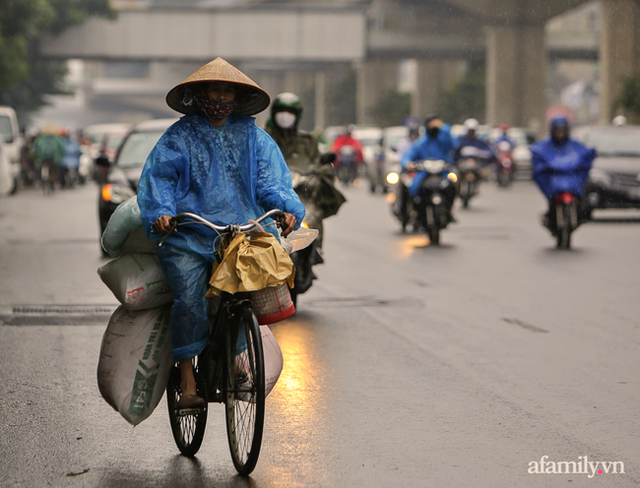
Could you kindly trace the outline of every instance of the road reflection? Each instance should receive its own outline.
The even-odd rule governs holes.
[[[421,250],[429,246],[430,242],[428,238],[424,235],[411,235],[398,240],[399,251],[398,255],[403,258],[407,258],[414,254],[416,251]]]
[[[329,399],[331,393],[332,373],[322,355],[321,337],[314,324],[311,316],[299,312],[291,319],[272,326],[272,330],[282,350],[284,358],[284,366],[280,378],[268,400],[268,415],[267,424],[274,427],[278,426],[278,431],[272,434],[279,444],[272,454],[277,458],[267,469],[272,486],[282,486],[287,487],[304,485],[304,479],[313,480],[314,486],[323,486],[326,477],[327,453],[332,435],[333,427],[328,417]]]

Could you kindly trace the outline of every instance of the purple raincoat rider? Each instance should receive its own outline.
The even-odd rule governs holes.
[[[570,125],[568,119],[564,116],[556,116],[550,122],[550,136],[545,139],[534,144],[530,147],[532,158],[532,166],[533,178],[536,183],[549,202],[549,209],[553,204],[553,198],[563,192],[569,192],[583,200],[583,189],[596,154],[595,150],[588,148],[581,143],[569,137],[570,133]],[[543,218],[544,226],[553,228],[553,222],[549,222],[553,212],[548,211]]]
[[[218,225],[243,224],[274,208],[284,210],[286,218],[282,233],[285,237],[303,221],[305,210],[293,188],[290,172],[277,145],[269,135],[255,125],[252,115],[268,107],[270,100],[266,92],[241,72],[220,57],[197,71],[169,92],[166,101],[171,108],[186,115],[168,129],[148,157],[140,179],[138,201],[145,231],[150,239],[157,241],[170,230],[170,217],[182,212],[196,213]],[[214,257],[215,233],[205,227],[193,225],[181,228],[170,236],[163,247],[157,248],[159,260],[174,295],[171,317],[172,356],[180,362],[182,395],[177,408],[197,407],[204,404],[203,399],[197,396],[191,358],[201,353],[208,342],[207,285]],[[278,235],[271,226],[264,229]]]

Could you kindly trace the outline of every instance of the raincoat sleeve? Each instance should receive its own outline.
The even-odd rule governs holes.
[[[404,153],[401,159],[401,168],[405,168],[407,164],[415,160],[419,149],[420,143],[422,143],[424,139],[420,138],[410,145],[408,149]]]
[[[176,216],[176,192],[180,173],[184,170],[188,158],[184,140],[169,129],[160,139],[148,157],[139,181],[138,198],[144,230],[150,239],[156,239],[160,237],[151,233],[152,226],[158,218],[164,215]]]
[[[290,171],[279,148],[273,140],[264,130],[257,128],[256,152],[258,171],[258,179],[256,189],[258,203],[266,211],[274,209],[279,209],[292,214],[296,218],[297,222],[295,229],[298,229],[305,216],[305,209],[292,187],[292,181]]]

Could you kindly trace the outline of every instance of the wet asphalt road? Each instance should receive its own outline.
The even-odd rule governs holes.
[[[152,416],[134,429],[103,401],[97,389],[95,373],[102,333],[116,301],[95,273],[102,263],[97,244],[96,187],[90,186],[46,197],[34,190],[0,200],[0,322],[0,365],[0,486],[107,487],[367,487],[638,486],[640,450],[640,300],[640,214],[632,211],[595,214],[599,221],[579,228],[574,237],[574,250],[560,253],[538,222],[545,203],[531,183],[519,182],[505,191],[486,183],[468,211],[457,210],[458,223],[442,233],[442,246],[432,247],[422,235],[401,235],[383,197],[357,187],[344,190],[348,200],[338,216],[327,221],[325,244],[326,265],[317,268],[318,282],[299,301],[297,316],[272,327],[285,356],[285,369],[267,404],[266,432],[259,464],[250,479],[236,477],[226,445],[222,409],[212,408],[203,446],[195,460],[180,456],[173,443],[164,399]],[[553,462],[624,462],[625,473],[529,474],[528,469],[543,456]]]

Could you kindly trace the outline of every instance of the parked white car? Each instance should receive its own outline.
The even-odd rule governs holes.
[[[5,106],[0,106],[0,134],[4,140],[3,149],[4,157],[8,158],[10,169],[10,187],[9,192],[13,193],[17,191],[21,168],[21,153],[24,142],[23,136],[21,136],[16,113],[13,108]]]

